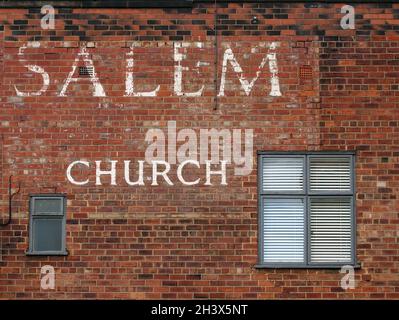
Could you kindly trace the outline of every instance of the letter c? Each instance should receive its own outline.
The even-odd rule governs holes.
[[[182,173],[184,167],[188,164],[192,164],[200,168],[200,165],[198,161],[192,160],[187,160],[183,162],[178,166],[177,173],[178,179],[185,185],[195,185],[199,183],[200,182],[200,178],[197,179],[197,180],[190,182],[188,182],[183,178]]]
[[[69,182],[76,185],[84,185],[88,183],[89,183],[89,179],[79,182],[74,179],[71,174],[71,172],[74,166],[78,164],[82,164],[88,167],[89,169],[90,165],[89,162],[85,161],[74,161],[68,166],[67,171],[67,177]]]

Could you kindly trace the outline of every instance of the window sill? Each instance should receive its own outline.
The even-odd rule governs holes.
[[[69,254],[70,253],[66,250],[67,251],[57,252],[40,252],[26,251],[25,254],[27,256],[68,256]]]
[[[258,264],[253,267],[256,269],[340,269],[345,266],[351,266],[355,269],[361,269],[361,264],[357,264],[353,265],[353,264],[332,265],[270,265]]]

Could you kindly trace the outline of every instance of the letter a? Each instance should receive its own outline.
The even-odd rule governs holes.
[[[41,275],[45,275],[41,278],[40,284],[41,282],[41,287],[43,290],[54,289],[55,289],[55,274],[54,267],[50,266],[51,265],[46,265],[41,268]]]
[[[82,46],[73,64],[72,69],[64,83],[63,87],[59,95],[59,96],[66,97],[66,91],[68,87],[71,82],[77,82],[80,78],[72,78],[75,73],[80,59],[83,58],[86,67],[92,69],[92,72],[90,74],[90,79],[93,85],[94,89],[93,96],[96,97],[105,97],[106,95],[102,86],[97,76],[93,65],[93,61],[89,58],[89,54],[84,46]]]

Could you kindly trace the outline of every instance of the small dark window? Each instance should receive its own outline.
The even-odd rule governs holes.
[[[35,255],[67,255],[65,240],[66,236],[66,198],[62,195],[34,195],[30,197],[30,226],[29,231],[30,235],[29,246],[29,250],[26,254]]]

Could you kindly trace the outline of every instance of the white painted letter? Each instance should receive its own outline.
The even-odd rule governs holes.
[[[48,73],[41,67],[37,65],[27,64],[25,59],[24,58],[24,53],[25,49],[30,48],[39,48],[40,46],[40,42],[34,41],[33,42],[29,42],[24,46],[20,47],[18,55],[19,57],[20,62],[24,64],[24,66],[29,69],[28,70],[41,75],[42,76],[43,84],[40,90],[39,90],[35,92],[23,92],[19,91],[17,87],[14,85],[15,90],[17,94],[17,96],[27,97],[32,96],[39,96],[43,93],[46,92],[50,83],[50,78]]]
[[[171,181],[167,175],[167,174],[170,170],[170,164],[165,161],[153,161],[152,164],[152,177],[153,183],[152,181],[152,186],[158,186],[157,177],[159,176],[163,176],[164,180],[170,185],[173,185],[172,181]],[[161,172],[158,172],[158,164],[163,165],[165,166],[165,170]]]
[[[180,49],[188,47],[190,43],[186,42],[174,42],[174,59],[175,63],[174,80],[174,91],[176,95],[181,96],[194,97],[201,96],[204,89],[204,84],[197,92],[190,92],[184,93],[182,89],[182,85],[183,71],[189,70],[189,67],[184,67],[180,64],[186,57],[186,55],[179,52]],[[201,47],[201,43],[197,43],[197,47]]]
[[[124,163],[124,175],[126,183],[131,186],[138,185],[144,185],[143,173],[144,169],[144,161],[140,160],[139,162],[138,160],[139,166],[139,177],[137,181],[133,182],[130,181],[130,168],[129,170],[131,160],[125,160]]]
[[[87,166],[88,168],[90,167],[89,162],[85,161],[74,161],[68,166],[67,171],[67,178],[70,183],[77,185],[84,185],[88,183],[89,183],[89,179],[86,180],[81,182],[76,181],[72,176],[71,173],[72,170],[75,165],[80,164]]]
[[[64,83],[63,87],[59,95],[59,96],[66,97],[66,91],[68,87],[71,82],[76,82],[81,78],[72,78],[75,73],[80,59],[83,58],[83,61],[86,67],[92,70],[90,73],[90,80],[92,83],[94,89],[93,94],[94,97],[105,97],[106,95],[104,90],[96,74],[93,62],[90,58],[89,54],[86,50],[86,47],[82,46],[79,53],[75,59],[72,69]]]
[[[258,68],[256,75],[250,82],[244,77],[242,68],[236,59],[232,50],[229,46],[228,46],[224,53],[223,59],[221,79],[220,88],[218,96],[225,96],[225,87],[227,68],[227,64],[228,62],[232,65],[234,72],[238,74],[241,85],[245,92],[247,96],[251,93],[252,88],[259,77],[261,72],[267,61],[269,61],[269,70],[271,74],[271,79],[270,81],[271,85],[270,96],[281,96],[278,74],[278,69],[276,56],[276,52],[270,52],[262,59],[261,63]],[[274,51],[278,47],[278,43],[272,42],[269,46],[270,51]]]
[[[118,161],[116,160],[112,160],[111,163],[111,170],[101,170],[101,162],[103,161],[95,161],[96,165],[96,185],[102,185],[101,180],[101,176],[104,175],[110,175],[111,177],[111,185],[116,185],[116,165]]]
[[[193,164],[199,168],[200,168],[200,165],[198,161],[188,160],[187,160],[178,165],[177,174],[179,180],[185,185],[189,185],[189,186],[198,184],[200,182],[200,178],[192,182],[188,182],[184,179],[182,175],[182,171],[185,165],[191,163],[189,164]]]
[[[161,89],[159,84],[153,91],[145,92],[135,92],[134,85],[134,77],[133,73],[134,63],[134,48],[135,44],[132,44],[130,51],[127,54],[128,57],[126,61],[126,70],[125,91],[125,97],[153,97],[157,96],[157,92]]]
[[[221,162],[220,160],[221,166],[221,170],[219,171],[212,171],[211,168],[211,162],[212,161],[208,160],[206,162],[206,183],[203,185],[212,185],[211,181],[210,180],[211,174],[214,175],[220,175],[222,176],[221,185],[227,185],[226,178],[226,165],[227,161],[222,160]]]

